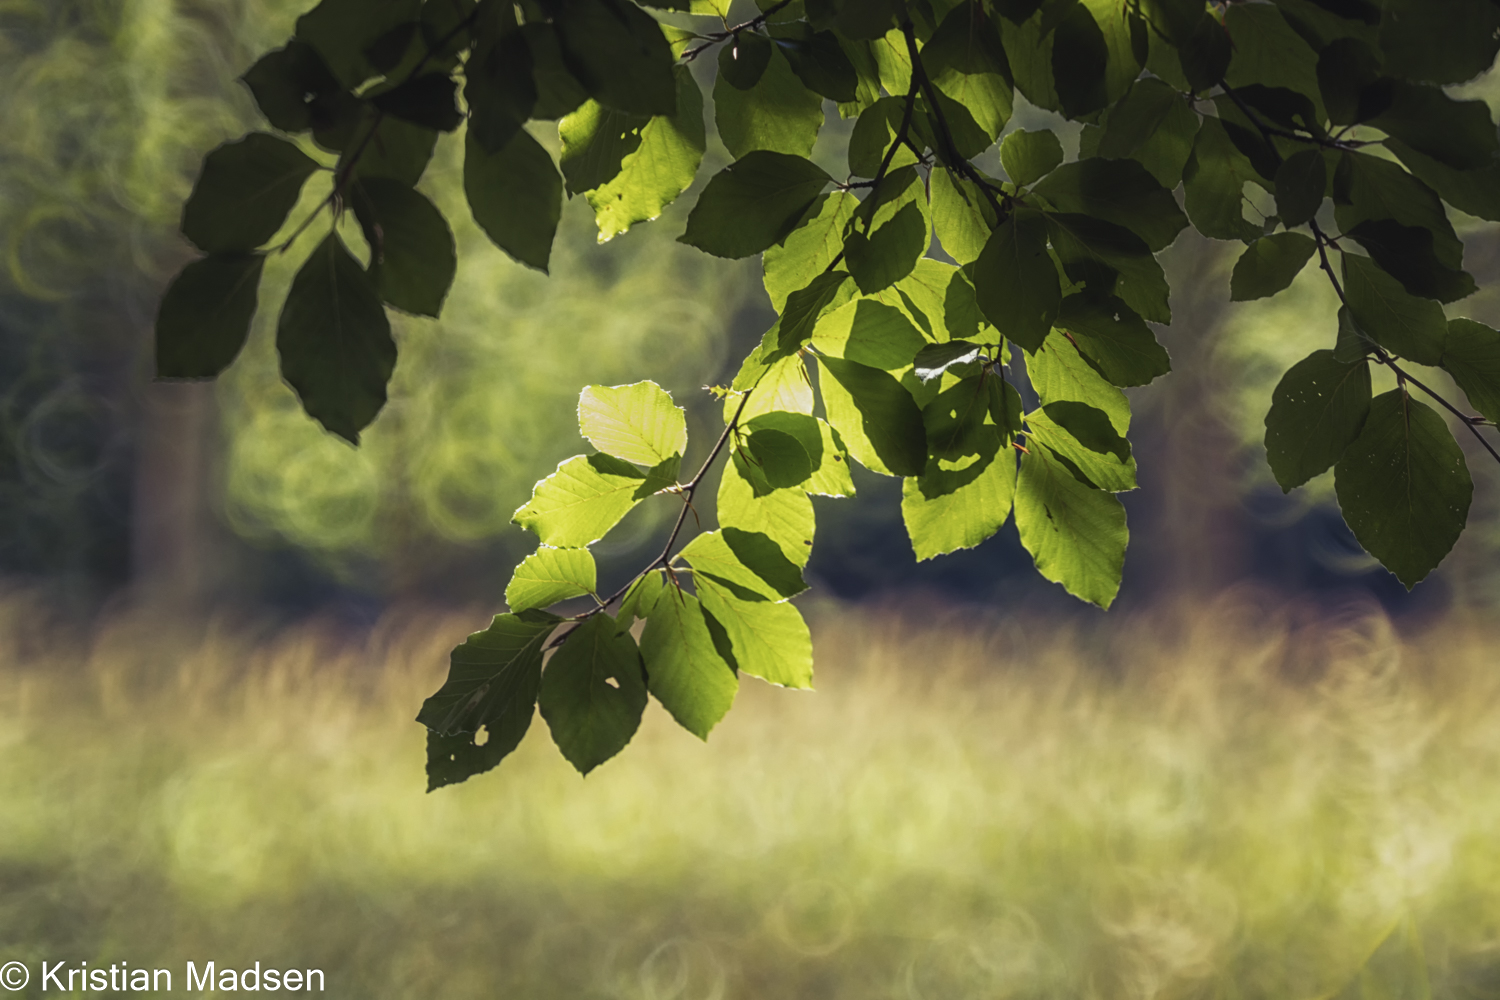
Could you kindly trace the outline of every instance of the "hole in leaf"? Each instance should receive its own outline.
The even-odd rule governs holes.
[[[620,685],[616,679],[612,677],[605,678],[606,685],[619,690]]]

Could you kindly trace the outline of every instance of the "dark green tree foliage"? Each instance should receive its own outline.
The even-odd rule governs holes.
[[[809,630],[794,606],[815,532],[809,494],[852,495],[849,461],[905,480],[902,509],[916,555],[924,559],[981,543],[1013,516],[1041,574],[1104,608],[1118,591],[1128,532],[1118,494],[1137,485],[1124,386],[1144,386],[1171,368],[1151,325],[1171,322],[1168,284],[1156,257],[1190,224],[1207,237],[1246,244],[1231,283],[1235,300],[1276,295],[1314,258],[1344,302],[1336,329],[1306,331],[1310,354],[1285,374],[1266,420],[1269,464],[1285,490],[1332,468],[1345,517],[1361,543],[1410,587],[1434,570],[1463,531],[1473,487],[1453,425],[1500,458],[1484,435],[1500,414],[1500,333],[1444,309],[1474,292],[1448,207],[1500,222],[1498,134],[1483,103],[1453,99],[1441,88],[1489,69],[1500,46],[1500,7],[1488,0],[1295,0],[1226,4],[1179,0],[762,0],[759,15],[731,24],[725,0],[324,0],[297,22],[296,36],[244,74],[271,128],[211,151],[183,214],[183,232],[208,256],[187,266],[165,295],[157,328],[160,375],[211,378],[235,358],[253,319],[264,253],[289,250],[310,227],[326,227],[282,303],[277,338],[285,376],[313,418],[352,443],[381,409],[397,355],[385,309],[437,316],[455,271],[452,234],[440,211],[416,189],[439,133],[466,129],[464,187],[477,224],[512,258],[545,271],[564,196],[585,196],[606,239],[655,217],[695,181],[706,146],[704,96],[689,67],[714,60],[713,118],[733,161],[706,180],[680,240],[722,258],[760,256],[778,321],[724,389],[725,429],[690,475],[684,412],[654,383],[583,389],[579,427],[596,451],[564,461],[514,516],[542,545],[518,567],[506,595],[510,610],[454,651],[449,681],[423,705],[432,788],[493,768],[522,739],[538,705],[563,755],[585,773],[625,747],[652,695],[686,728],[704,738],[732,704],[742,673],[792,688],[812,685]],[[650,498],[679,506],[676,527],[660,554],[614,592],[601,594],[589,546]],[[1016,94],[1085,125],[1075,161],[1050,131],[1005,131]],[[840,177],[809,160],[829,101],[855,123]],[[717,528],[685,537],[694,497],[721,458]],[[1409,372],[1410,363],[1446,368],[1479,416],[1435,394]],[[310,218],[289,219],[310,176],[328,174],[332,188]],[[1242,209],[1246,181],[1273,195],[1277,216],[1252,224]],[[363,260],[328,224],[352,208],[367,244]],[[1039,405],[1027,413],[1009,367],[1022,356]],[[1372,399],[1371,366],[1393,371],[1398,388]],[[999,178],[975,163],[998,143]]]

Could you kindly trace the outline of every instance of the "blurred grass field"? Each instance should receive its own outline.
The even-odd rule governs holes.
[[[324,968],[331,995],[354,998],[672,998],[1397,998],[1500,997],[1500,630],[1453,619],[1416,634],[1400,635],[1377,611],[1358,607],[1320,619],[1248,594],[1088,622],[1019,616],[983,624],[956,610],[813,608],[820,692],[786,693],[746,678],[737,707],[704,746],[654,708],[626,753],[583,781],[558,756],[539,717],[518,754],[484,778],[428,796],[422,792],[422,731],[410,718],[443,673],[446,650],[484,617],[393,612],[366,636],[314,623],[283,631],[225,621],[189,626],[121,612],[85,630],[50,624],[42,604],[15,592],[0,602],[0,959],[181,968],[188,959]]]

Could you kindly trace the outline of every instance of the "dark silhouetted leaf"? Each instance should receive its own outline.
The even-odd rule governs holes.
[[[624,749],[637,730],[648,699],[642,657],[629,630],[604,613],[597,613],[573,630],[551,658],[541,680],[538,703],[555,742],[565,758],[582,774],[586,774]]]
[[[520,130],[497,154],[486,153],[471,134],[465,146],[464,190],[476,221],[495,244],[516,260],[545,272],[561,211],[562,181],[549,153],[528,133]]]
[[[386,404],[386,387],[396,363],[396,350],[389,323],[373,284],[334,232],[308,258],[292,282],[278,322],[277,345],[283,376],[298,394],[305,410],[328,430],[357,445],[360,433]]]
[[[685,233],[678,239],[716,256],[740,259],[763,251],[787,236],[830,179],[826,173],[805,158],[767,151],[755,151],[728,166],[709,181],[689,217]]]
[[[1308,149],[1295,154],[1284,161],[1275,176],[1275,190],[1277,213],[1284,225],[1290,229],[1304,224],[1314,217],[1322,203],[1328,184],[1327,167],[1320,149]]]
[[[496,616],[486,630],[472,634],[451,653],[449,675],[440,690],[426,700],[416,720],[429,729],[428,750],[429,791],[491,769],[519,745],[533,717],[541,678],[543,645],[561,619],[536,609],[519,613]],[[483,727],[489,739],[480,745],[472,737]]]
[[[1231,280],[1231,300],[1246,301],[1274,295],[1288,287],[1315,253],[1317,245],[1313,239],[1300,233],[1283,232],[1259,239],[1250,245],[1237,261]]]
[[[1440,364],[1446,335],[1447,321],[1441,306],[1434,301],[1413,296],[1371,259],[1344,252],[1343,257],[1344,288],[1350,310],[1359,327],[1385,349],[1420,364],[1435,365]]]
[[[1318,350],[1288,370],[1277,385],[1266,420],[1265,444],[1270,468],[1285,493],[1331,468],[1360,433],[1370,409],[1371,381],[1368,361],[1341,362],[1332,351]]]
[[[1491,422],[1500,422],[1500,333],[1485,325],[1469,319],[1453,319],[1449,323],[1442,364],[1466,395],[1471,405]]]
[[[1430,573],[1450,551],[1465,526],[1472,497],[1473,484],[1463,454],[1443,419],[1429,407],[1396,389],[1375,398],[1361,432],[1335,466],[1335,489],[1343,516],[1361,545],[1410,589]]]
[[[1438,259],[1433,249],[1433,233],[1425,228],[1404,226],[1391,220],[1366,220],[1353,227],[1347,234],[1360,244],[1383,270],[1398,280],[1410,294],[1445,302],[1453,302],[1473,294],[1477,289],[1472,277],[1465,272],[1447,267]]]
[[[410,313],[437,317],[456,272],[456,252],[453,236],[441,212],[425,196],[396,181],[380,178],[358,180],[349,196],[371,249],[369,275],[380,297],[389,304]]]
[[[232,362],[245,343],[257,305],[258,289],[264,262],[262,254],[214,255],[188,264],[167,289],[160,306],[155,327],[156,374],[160,378],[213,378]]]
[[[636,115],[671,115],[675,112],[676,88],[672,72],[674,58],[658,23],[627,0],[574,0],[563,7],[553,22],[560,40],[564,62],[572,74],[600,104]]]
[[[1054,323],[1061,298],[1060,281],[1056,266],[1047,251],[1047,230],[1044,218],[1034,210],[1017,209],[996,229],[971,269],[978,304],[986,319],[1004,335],[1029,351],[1036,351]]]
[[[194,244],[209,254],[242,253],[259,248],[276,234],[299,199],[306,180],[319,165],[289,141],[259,132],[217,147],[205,157],[203,167],[182,213],[182,231]]]

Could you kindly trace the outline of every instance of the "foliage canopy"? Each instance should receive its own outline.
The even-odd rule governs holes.
[[[211,379],[234,360],[250,331],[265,254],[287,252],[326,212],[333,222],[290,286],[276,329],[283,374],[313,418],[352,444],[381,410],[398,354],[386,310],[437,316],[456,272],[454,241],[445,216],[416,188],[440,134],[464,129],[464,188],[476,222],[512,258],[545,272],[564,197],[584,196],[605,240],[656,217],[695,182],[708,144],[699,66],[711,57],[713,121],[732,161],[706,181],[678,239],[720,258],[760,257],[778,319],[721,394],[726,424],[699,469],[684,474],[685,411],[652,382],[582,390],[579,427],[596,452],[563,461],[514,515],[542,544],[514,572],[504,613],[454,651],[449,681],[423,705],[433,789],[493,767],[521,741],[538,705],[565,757],[585,774],[629,743],[650,695],[701,738],[730,708],[741,673],[793,688],[812,685],[809,630],[794,605],[815,533],[810,495],[851,496],[850,461],[904,481],[902,512],[919,559],[978,545],[1011,517],[1042,575],[1103,608],[1118,592],[1128,534],[1119,494],[1137,486],[1126,387],[1146,385],[1171,369],[1151,325],[1171,323],[1168,283],[1157,257],[1190,225],[1205,237],[1245,244],[1230,286],[1236,301],[1277,295],[1315,258],[1343,302],[1338,322],[1282,380],[1266,418],[1268,462],[1285,491],[1333,468],[1343,514],[1361,544],[1411,588],[1439,564],[1464,530],[1473,488],[1454,422],[1500,460],[1484,433],[1500,418],[1500,332],[1444,310],[1475,291],[1449,210],[1500,222],[1500,144],[1486,105],[1444,91],[1489,69],[1500,49],[1500,4],[1485,0],[1287,0],[1209,4],[1196,0],[760,0],[756,16],[731,24],[727,0],[323,0],[243,76],[270,127],[210,151],[183,213],[182,231],[206,256],[184,268],[163,298],[156,334],[160,376]],[[662,553],[611,594],[601,592],[591,545],[653,496],[681,508]],[[1051,131],[1007,130],[1016,96],[1084,125],[1076,160]],[[842,178],[811,159],[828,103],[853,124]],[[680,545],[695,496],[721,457],[716,527]],[[1469,414],[1412,375],[1412,364],[1446,369],[1478,414]],[[332,191],[307,218],[289,219],[309,177],[329,171]],[[1275,215],[1254,223],[1244,213],[1246,184],[1274,198]],[[1398,388],[1372,399],[1371,365],[1392,370]],[[351,209],[365,246],[348,246],[337,225]]]

